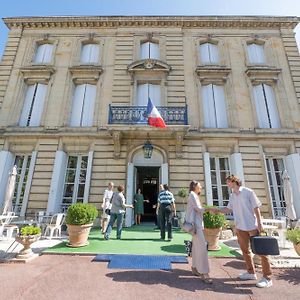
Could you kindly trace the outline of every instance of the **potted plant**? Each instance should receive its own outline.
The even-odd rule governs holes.
[[[41,228],[29,225],[21,228],[20,232],[16,237],[16,241],[24,246],[23,247],[23,248],[16,257],[18,259],[24,259],[26,260],[32,257],[33,257],[34,253],[33,253],[31,248],[31,244],[37,241],[41,236]]]
[[[300,228],[295,228],[297,229],[291,229],[287,231],[287,239],[290,240],[293,244],[296,252],[300,257]]]
[[[218,243],[221,230],[224,225],[226,220],[224,214],[220,213],[213,213],[208,210],[204,212],[203,216],[204,230],[204,235],[206,240],[208,244],[208,250],[214,250],[212,251],[220,250],[221,248]]]
[[[80,247],[88,245],[88,239],[89,233],[94,221],[98,215],[98,212],[95,206],[87,203],[76,203],[69,206],[66,216],[66,221],[69,237],[69,242],[67,245],[71,247]]]

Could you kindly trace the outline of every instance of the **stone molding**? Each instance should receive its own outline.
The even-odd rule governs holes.
[[[297,25],[299,21],[299,17],[253,16],[95,16],[91,17],[70,16],[66,17],[48,17],[2,18],[9,29],[16,28],[72,28],[97,28],[102,27],[106,28],[129,27],[170,27],[193,28],[205,27],[214,28],[230,28],[234,27],[239,28],[285,28],[294,29]]]
[[[268,83],[272,84],[278,80],[278,76],[281,72],[281,69],[275,67],[263,66],[248,66],[245,72],[246,74],[254,85],[257,85],[263,83]]]
[[[226,82],[231,69],[225,66],[207,65],[202,65],[197,67],[195,71],[198,76],[200,81],[202,85],[209,84],[223,84]]]
[[[51,66],[45,65],[33,65],[35,66],[24,67],[19,70],[22,74],[27,85],[28,84],[33,84],[37,83],[48,84],[50,80],[51,76],[51,75],[55,73],[55,68]]]
[[[96,84],[99,79],[100,75],[104,72],[101,66],[91,65],[81,65],[79,66],[74,66],[69,68],[69,69],[71,73],[73,82],[76,84],[86,84],[84,83]]]

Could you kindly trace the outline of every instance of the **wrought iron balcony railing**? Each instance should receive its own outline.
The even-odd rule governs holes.
[[[108,124],[147,124],[147,112],[146,114],[147,106],[117,106],[109,105],[109,119]],[[157,108],[161,115],[167,125],[188,125],[187,105],[179,107],[167,106],[158,106]]]

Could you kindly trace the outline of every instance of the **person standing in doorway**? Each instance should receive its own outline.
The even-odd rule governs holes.
[[[144,214],[144,202],[150,203],[149,202],[149,200],[145,200],[140,188],[138,188],[137,192],[134,196],[134,207],[135,219],[135,223],[136,225],[140,225],[141,220],[141,216]]]
[[[250,249],[250,237],[258,235],[263,229],[261,218],[260,209],[261,203],[252,189],[241,186],[241,182],[239,178],[233,175],[229,175],[226,179],[227,186],[232,190],[227,208],[222,208],[218,210],[224,213],[228,213],[233,212],[235,223],[238,242],[242,251],[247,270],[247,272],[239,275],[239,278],[243,280],[253,280],[257,279],[254,265]],[[272,274],[268,256],[260,256],[263,276],[260,281],[256,283],[257,287],[263,288],[272,286],[272,282],[271,278]]]
[[[124,189],[125,191],[124,185],[119,185],[117,189],[118,189],[118,192],[114,193],[113,193],[111,210],[110,213],[110,221],[106,230],[104,237],[107,241],[109,239],[112,228],[116,220],[117,220],[117,234],[116,238],[121,240],[122,226],[126,208],[133,208],[133,205],[130,205],[126,204],[126,201],[124,195]]]
[[[110,209],[111,207],[111,201],[113,193],[114,185],[114,183],[113,182],[109,182],[108,187],[105,191],[104,193],[102,207],[102,212],[101,225],[102,233],[104,234],[106,230],[108,224],[110,220],[110,215],[106,214],[106,209]]]
[[[159,196],[158,197],[158,202],[157,211],[159,215],[160,221],[160,229],[161,239],[165,241],[165,230],[166,224],[167,222],[168,240],[172,240],[172,214],[176,215],[176,212],[175,199],[173,195],[169,190],[168,184],[164,184],[163,186],[164,190],[160,192]]]

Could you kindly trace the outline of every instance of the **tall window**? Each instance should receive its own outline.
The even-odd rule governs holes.
[[[228,126],[227,117],[227,113],[225,101],[225,97],[224,90],[223,86],[219,86],[212,84],[210,84],[202,87],[203,110],[204,114],[204,126],[207,128],[227,128]]]
[[[143,59],[158,59],[160,58],[159,51],[159,46],[157,43],[149,42],[145,42],[141,44],[140,49],[140,58]]]
[[[81,51],[81,55],[80,62],[84,64],[98,63],[99,59],[99,44],[83,44],[82,47]]]
[[[284,170],[284,166],[283,159],[270,158],[266,158],[266,163],[268,180],[269,184],[270,196],[272,204],[273,214],[276,217],[281,216],[285,216],[285,213],[286,203],[284,198],[283,189],[282,173]]]
[[[44,105],[46,94],[47,89],[47,85],[38,83],[39,84],[29,85],[27,89],[24,103],[19,123],[20,126],[40,126]]]
[[[96,86],[89,84],[84,84],[75,86],[75,92],[74,92],[72,108],[71,115],[70,126],[78,127],[81,126],[92,126],[93,123],[94,107],[96,95]]]
[[[31,160],[31,155],[25,155],[21,156],[16,156],[15,160],[15,164],[17,167],[17,172],[16,181],[13,199],[12,202],[13,206],[13,210],[16,214],[20,214],[21,213],[25,192],[26,186],[29,180],[29,171]]]
[[[261,84],[253,87],[255,106],[258,120],[258,124],[260,128],[280,128],[279,116],[276,104],[274,92],[272,87],[265,84]]]
[[[148,98],[150,98],[155,106],[160,106],[161,104],[161,102],[160,85],[158,84],[142,83],[144,84],[138,84],[137,87],[137,100],[136,102],[138,106],[147,106]]]
[[[219,63],[218,46],[214,44],[210,43],[202,43],[204,44],[200,44],[199,48],[200,56],[200,60],[202,64],[217,64]]]
[[[266,63],[264,50],[264,46],[253,43],[247,45],[248,57],[250,63],[253,64],[264,64]]]
[[[74,203],[83,202],[86,182],[87,178],[87,174],[88,156],[80,155],[78,156],[69,156],[68,159],[66,171],[65,176],[63,192],[62,206],[62,210],[65,211],[68,207],[70,205]]]
[[[53,44],[46,43],[44,44],[39,44],[37,47],[35,55],[34,60],[33,62],[38,64],[49,63],[51,62],[53,49]]]
[[[226,183],[226,177],[230,175],[229,163],[229,159],[228,158],[214,157],[210,157],[210,163],[211,183],[212,191],[213,205],[220,206],[227,206],[229,199],[229,190]]]

